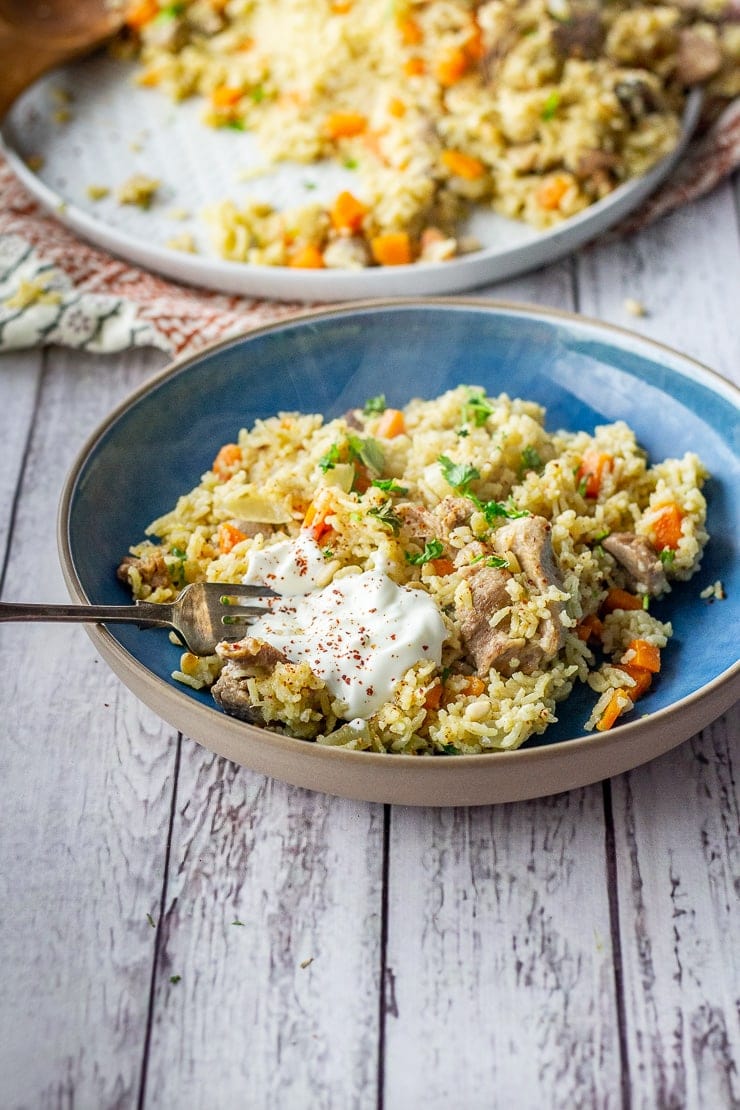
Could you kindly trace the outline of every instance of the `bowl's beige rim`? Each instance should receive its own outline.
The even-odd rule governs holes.
[[[187,697],[136,661],[101,624],[86,629],[101,655],[132,692],[164,720],[211,751],[251,770],[302,787],[359,800],[407,805],[483,805],[546,796],[589,784],[631,769],[671,750],[732,707],[740,696],[740,660],[702,688],[654,714],[600,734],[587,734],[535,748],[443,759],[349,751],[301,741],[238,721]],[[247,338],[317,318],[392,307],[475,307],[593,326],[668,355],[710,377],[720,393],[740,407],[740,390],[712,369],[670,347],[611,324],[562,310],[474,297],[406,298],[347,302],[334,306],[310,309],[207,346],[164,367],[124,399],[92,433],[76,457],[65,482],[58,514],[58,544],[64,579],[73,600],[90,603],[75,572],[68,541],[67,524],[73,490],[88,455],[115,421],[155,385],[209,354]]]

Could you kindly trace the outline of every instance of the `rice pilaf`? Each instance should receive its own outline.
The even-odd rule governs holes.
[[[265,198],[223,199],[206,214],[216,249],[225,258],[257,264],[311,268],[350,268],[446,260],[477,246],[461,232],[461,221],[473,203],[545,229],[578,213],[628,179],[642,174],[676,146],[687,88],[707,82],[711,98],[740,94],[740,25],[724,20],[725,0],[698,0],[694,3],[570,0],[287,0],[135,0],[128,16],[140,62],[138,83],[162,89],[173,98],[204,96],[206,123],[254,133],[268,166],[284,160],[308,164],[330,159],[355,172],[351,184],[327,203],[310,203],[280,212]]]
[[[146,530],[149,538],[133,547],[118,572],[137,597],[163,603],[191,581],[275,583],[275,575],[254,570],[280,556],[296,566],[312,559],[310,597],[321,597],[366,582],[433,610],[440,627],[440,653],[419,651],[363,712],[348,709],[350,695],[321,677],[315,658],[285,655],[277,641],[250,635],[204,659],[184,652],[176,678],[197,688],[210,687],[224,709],[272,729],[324,744],[405,754],[461,754],[514,749],[556,720],[556,708],[577,682],[587,682],[598,696],[586,728],[606,729],[631,708],[656,675],[672,628],[649,612],[650,601],[696,573],[707,538],[702,487],[706,472],[695,454],[651,464],[623,421],[587,432],[546,431],[544,410],[535,403],[462,385],[433,400],[412,399],[403,409],[390,408],[380,396],[328,423],[318,414],[282,413],[240,431],[237,442],[224,445],[200,483]]]

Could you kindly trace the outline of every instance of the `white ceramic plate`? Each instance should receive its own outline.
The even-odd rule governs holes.
[[[681,140],[676,150],[644,176],[624,184],[606,198],[546,233],[483,210],[476,211],[466,229],[482,243],[482,250],[445,263],[367,269],[363,271],[297,270],[281,267],[260,267],[221,260],[211,251],[200,215],[205,206],[231,195],[236,201],[255,194],[281,207],[305,203],[307,197],[329,202],[340,188],[352,188],[355,175],[339,166],[286,164],[245,182],[244,173],[264,164],[252,135],[207,127],[200,122],[201,103],[195,100],[174,106],[162,93],[137,87],[131,80],[132,66],[102,54],[65,67],[40,80],[19,99],[5,121],[1,135],[10,164],[32,194],[74,231],[125,259],[175,279],[225,292],[284,300],[335,301],[366,297],[452,293],[510,277],[562,257],[609,228],[638,206],[672,170],[696,125],[702,96],[697,91],[688,98]],[[145,173],[163,182],[156,201],[148,211],[118,204],[112,192],[135,172]],[[193,233],[200,253],[191,255],[164,246],[178,233]],[[110,186],[112,195],[95,203],[86,194],[90,184]],[[60,109],[70,111],[67,123],[54,121]],[[28,168],[28,158],[43,160],[36,173]],[[173,219],[173,208],[187,211],[187,219]],[[60,103],[60,91],[71,98],[69,105]]]

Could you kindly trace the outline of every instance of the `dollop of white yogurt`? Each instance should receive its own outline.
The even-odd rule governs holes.
[[[387,575],[375,570],[336,579],[323,589],[295,589],[308,583],[310,575],[302,570],[297,574],[290,570],[289,554],[286,548],[276,562],[250,563],[248,582],[269,586],[285,596],[271,599],[268,611],[250,625],[250,634],[283,651],[292,662],[305,661],[345,708],[343,715],[349,719],[368,719],[386,702],[407,670],[417,662],[431,660],[440,665],[446,628],[434,599],[420,591],[397,586]],[[299,543],[289,545],[294,558],[306,549]],[[273,548],[254,554],[265,555]],[[267,566],[274,568],[265,574]]]
[[[304,595],[318,588],[326,580],[326,560],[319,546],[308,533],[303,533],[295,540],[285,540],[264,548],[250,551],[247,572],[244,577],[244,583],[265,586],[284,596]]]

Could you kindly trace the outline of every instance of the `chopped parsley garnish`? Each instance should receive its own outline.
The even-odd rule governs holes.
[[[401,525],[401,520],[393,513],[393,504],[391,500],[386,500],[381,506],[369,509],[368,514],[377,518],[380,522],[391,530],[395,536],[398,532]]]
[[[541,113],[541,117],[545,122],[553,119],[560,104],[560,95],[556,90],[549,94],[544,103]]]
[[[186,558],[186,551],[178,547],[173,547],[170,551],[169,555],[171,560],[168,566],[168,570],[171,578],[174,585],[178,587],[184,586],[185,582],[185,569],[184,565]]]
[[[384,491],[392,494],[405,495],[409,492],[408,488],[400,485],[396,483],[395,479],[374,479],[371,484],[376,487]]]
[[[264,89],[261,85],[257,85],[250,90],[249,95],[254,103],[261,103],[265,98],[266,94]]]
[[[182,977],[178,974],[174,975],[172,975],[169,979],[170,983],[175,984],[179,983],[180,982]]]
[[[471,561],[471,566],[482,562],[484,566],[495,568],[509,568],[508,559],[494,555],[479,555]]]
[[[455,463],[446,456],[440,456],[438,460],[444,477],[448,484],[463,495],[467,495],[471,483],[480,477],[480,473],[474,465]]]
[[[456,431],[456,435],[460,438],[465,438],[469,436],[469,431],[466,427],[462,427]]]
[[[327,547],[322,550],[322,554],[325,559],[329,559],[333,557],[334,552],[331,548]]]
[[[226,128],[242,132],[245,130],[245,126],[244,121],[236,119],[232,119],[227,121],[224,125]]]
[[[494,501],[481,502],[474,498],[472,498],[481,512],[483,513],[488,523],[491,524],[498,518],[519,519],[530,515],[529,511],[525,509],[519,509],[510,495],[506,502]]]
[[[318,187],[316,182],[309,180],[303,180],[303,188],[308,191],[314,190]]]
[[[588,483],[588,477],[586,474],[579,482],[577,488],[577,492],[581,497],[585,497],[586,495]]]
[[[171,3],[162,8],[156,16],[156,22],[171,20],[180,16],[184,10],[184,3]]]
[[[457,464],[445,456],[440,456],[438,460],[444,476],[446,480],[457,492],[471,500],[478,510],[483,513],[488,523],[492,524],[496,518],[503,517],[514,519],[529,516],[529,511],[519,509],[510,496],[506,502],[492,501],[482,502],[469,489],[471,482],[479,478],[480,474],[476,467],[468,464]]]
[[[155,922],[151,913],[147,913],[146,918],[148,923],[152,928],[156,928],[156,926]]]
[[[457,755],[460,754],[458,749],[452,744],[445,744],[442,748],[439,754],[447,756]]]
[[[599,543],[608,536],[609,536],[610,532],[607,528],[594,536],[593,538],[595,542]]]
[[[643,610],[648,611],[650,603],[650,599],[649,595],[645,594],[642,599],[642,606]]]
[[[488,418],[494,410],[484,392],[471,392],[463,407],[463,419],[468,422],[474,423],[476,427],[480,427],[484,426]]]
[[[244,926],[245,923],[237,918],[236,918],[230,923],[234,926]]]
[[[358,168],[359,164],[357,160],[353,158],[347,158],[343,164],[345,169],[351,170],[355,170]]]
[[[660,562],[665,566],[670,566],[673,564],[675,557],[675,551],[668,547],[664,547],[659,553]]]
[[[438,558],[443,554],[444,548],[443,544],[438,540],[434,539],[425,543],[424,551],[418,554],[412,554],[405,551],[405,557],[406,561],[413,565],[421,566],[433,560]]]
[[[543,469],[544,463],[538,451],[533,447],[529,445],[523,449],[521,456],[521,462],[519,470],[520,475],[527,471],[532,470],[539,472]]]
[[[340,449],[338,444],[334,443],[326,454],[319,460],[318,465],[321,470],[325,473],[329,470],[334,468],[340,460]]]
[[[385,394],[381,394],[367,399],[363,407],[364,414],[368,416],[373,415],[382,414],[387,407]]]
[[[363,438],[351,434],[347,440],[351,454],[360,460],[372,471],[381,474],[384,464],[384,453],[377,441],[369,437]]]

